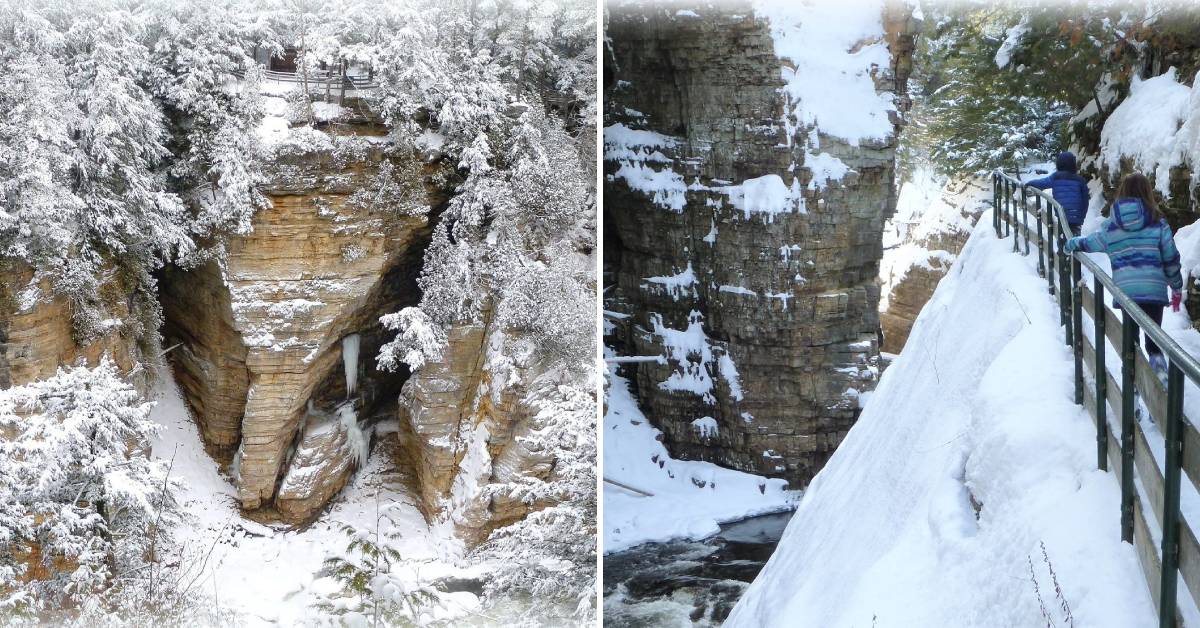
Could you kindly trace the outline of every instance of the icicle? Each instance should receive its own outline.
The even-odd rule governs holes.
[[[228,469],[229,474],[235,483],[240,483],[241,479],[241,463],[243,455],[244,442],[240,442],[234,457]]]
[[[352,403],[345,403],[337,408],[338,417],[347,434],[347,446],[350,455],[356,467],[361,467],[365,462],[369,453],[369,436],[359,427],[356,414]]]
[[[356,389],[360,340],[359,334],[351,334],[342,339],[342,355],[345,373],[345,377],[347,394],[347,398],[353,395]]]

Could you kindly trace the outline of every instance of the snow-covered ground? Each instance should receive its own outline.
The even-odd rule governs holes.
[[[676,539],[700,539],[719,533],[719,524],[757,515],[791,509],[799,493],[786,490],[786,482],[720,467],[710,462],[673,460],[658,438],[662,434],[652,426],[637,406],[626,379],[615,373],[616,366],[610,364],[603,426],[604,452],[604,477],[653,495],[649,497],[608,482],[604,484],[604,553],[610,553],[648,542]]]
[[[1072,356],[1062,341],[1056,306],[1034,271],[1035,258],[1011,254],[1011,242],[997,240],[985,213],[957,261],[917,320],[905,350],[885,373],[854,428],[807,490],[775,554],[734,610],[727,626],[1064,626],[1064,599],[1077,626],[1134,628],[1158,623],[1133,547],[1120,541],[1118,479],[1095,468],[1095,429],[1086,411],[1072,402]]]
[[[373,531],[378,508],[387,509],[402,536],[397,547],[406,564],[397,568],[413,572],[414,579],[429,581],[446,575],[478,576],[478,570],[456,568],[459,543],[433,533],[415,504],[415,499],[395,479],[386,448],[376,447],[366,463],[332,505],[312,526],[300,531],[286,531],[285,525],[276,529],[242,518],[237,506],[234,487],[203,448],[201,438],[169,370],[159,370],[152,420],[164,427],[153,443],[155,455],[174,460],[171,476],[185,484],[180,500],[190,519],[175,531],[187,562],[207,561],[197,589],[237,616],[239,626],[312,625],[315,613],[310,607],[321,593],[331,593],[336,587],[330,579],[317,576],[325,557],[344,549],[347,539],[336,524],[342,522]],[[472,592],[446,593],[443,607],[435,613],[440,618],[470,618],[481,602]]]

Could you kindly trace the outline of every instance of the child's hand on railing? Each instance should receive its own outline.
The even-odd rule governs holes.
[[[1074,252],[1079,249],[1078,243],[1076,238],[1072,238],[1067,240],[1064,246],[1064,251],[1069,254]]]
[[[1172,290],[1171,295],[1170,304],[1171,302],[1172,311],[1177,312],[1180,310],[1180,305],[1182,296],[1180,291]]]

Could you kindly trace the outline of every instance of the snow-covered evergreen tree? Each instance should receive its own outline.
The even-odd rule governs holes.
[[[261,99],[257,90],[258,68],[252,56],[255,47],[279,48],[276,33],[258,22],[249,7],[220,2],[154,3],[154,18],[147,40],[153,51],[151,83],[171,126],[173,159],[170,172],[175,181],[175,191],[191,201],[194,216],[189,226],[193,236],[206,242],[224,233],[248,233],[253,214],[268,204],[258,187],[265,180],[262,171],[266,156],[254,132],[263,115]]]
[[[142,402],[133,387],[121,378],[115,365],[105,358],[94,370],[81,366],[63,369],[49,379],[0,391],[0,501],[0,610],[52,615],[65,607],[101,603],[119,596],[143,597],[157,549],[169,540],[169,531],[178,516],[166,461],[153,457],[147,448],[154,426],[148,419],[150,404]]]
[[[526,477],[510,483],[489,485],[486,495],[502,494],[532,504],[549,504],[519,521],[496,531],[478,551],[479,556],[505,565],[488,583],[489,592],[526,591],[538,599],[571,603],[582,622],[593,616],[597,574],[594,562],[597,549],[596,534],[596,454],[594,438],[596,401],[583,384],[560,374],[547,376],[534,389],[536,411],[529,436],[520,440],[522,445],[553,459],[553,470],[548,478]]]
[[[1128,72],[1129,32],[1138,28],[1138,17],[1123,7],[1091,3],[1025,5],[953,4],[930,4],[925,19],[924,37],[918,40],[916,68],[910,88],[915,104],[904,140],[905,147],[923,146],[935,165],[945,174],[970,174],[998,167],[1011,169],[1023,163],[1046,160],[1067,147],[1067,120],[1097,96],[1093,88],[1105,72]]]
[[[0,201],[0,255],[29,264],[72,302],[77,339],[88,341],[101,331],[100,322],[108,318],[98,294],[101,274],[116,269],[138,312],[132,331],[154,346],[159,322],[152,272],[168,262],[197,262],[196,253],[219,247],[222,234],[248,231],[251,215],[267,203],[260,191],[262,154],[254,130],[262,114],[254,81],[253,44],[270,35],[250,21],[244,8],[217,1],[181,4],[159,0],[85,4],[25,0],[0,6],[0,58],[13,75],[0,88]]]
[[[344,550],[335,553],[324,561],[322,573],[337,582],[341,589],[320,599],[316,606],[321,611],[341,618],[344,624],[376,627],[409,624],[420,626],[428,625],[429,610],[441,604],[441,592],[420,578],[419,566],[407,565],[401,568],[404,558],[393,546],[400,538],[393,521],[384,510],[377,514],[374,529],[359,528],[348,524],[338,524],[346,542]]]

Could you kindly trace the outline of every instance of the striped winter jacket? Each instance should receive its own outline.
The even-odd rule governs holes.
[[[1110,217],[1104,221],[1099,230],[1085,237],[1072,238],[1068,245],[1068,250],[1076,249],[1088,252],[1103,252],[1109,255],[1115,281],[1135,302],[1143,303],[1168,304],[1167,286],[1181,291],[1180,256],[1174,243],[1172,231],[1164,220],[1149,224],[1147,211],[1140,199],[1122,198],[1115,201]]]

